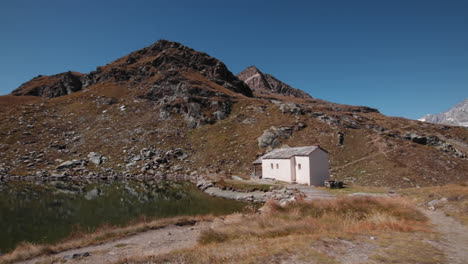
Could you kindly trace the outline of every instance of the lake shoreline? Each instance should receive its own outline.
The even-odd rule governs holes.
[[[0,252],[7,252],[23,241],[42,244],[54,243],[76,233],[88,233],[107,225],[114,226],[125,226],[135,221],[161,219],[179,216],[212,215],[222,215],[240,211],[249,205],[244,201],[230,200],[209,195],[199,190],[191,181],[160,181],[156,180],[138,181],[67,181],[35,182],[14,181],[0,183],[0,218],[2,225],[0,232]]]

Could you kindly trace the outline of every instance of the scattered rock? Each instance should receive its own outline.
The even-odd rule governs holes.
[[[58,170],[64,169],[73,168],[81,166],[85,166],[87,162],[84,160],[73,160],[69,161],[66,161],[62,163],[58,166],[55,168]]]
[[[98,96],[95,101],[97,104],[98,105],[112,105],[117,103],[119,101],[115,98],[109,97]]]
[[[284,104],[280,104],[279,106],[282,113],[287,113],[299,115],[304,114],[302,107],[300,105],[293,103],[288,103]]]
[[[104,157],[98,153],[92,152],[91,151],[88,155],[89,161],[90,161],[96,165],[99,165],[104,161]]]
[[[65,260],[76,259],[80,258],[89,257],[90,255],[90,253],[89,252],[86,252],[82,253],[77,253],[70,255],[66,255],[62,258]]]
[[[257,119],[253,118],[249,118],[251,117],[245,119],[240,123],[245,124],[253,124],[257,122]]]
[[[233,175],[230,177],[234,180],[239,180],[240,181],[244,180],[244,179],[238,176]]]
[[[448,199],[444,197],[444,198],[432,200],[427,203],[428,207],[428,209],[433,210],[435,210],[437,206],[441,204],[449,202],[448,201]]]
[[[93,200],[97,198],[101,193],[102,192],[98,189],[97,188],[93,189],[86,193],[84,197],[87,200]]]
[[[209,188],[214,186],[214,184],[210,181],[204,179],[200,179],[197,183],[196,185],[200,190],[204,191]]]
[[[50,148],[54,148],[60,150],[66,149],[66,144],[62,144],[58,142],[60,141],[54,141],[50,143],[49,146]]]

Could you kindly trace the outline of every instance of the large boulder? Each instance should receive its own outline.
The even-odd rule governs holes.
[[[281,139],[285,139],[289,138],[292,134],[293,130],[293,127],[287,126],[281,127],[277,127],[273,126],[268,129],[264,131],[262,135],[257,139],[258,141],[258,145],[260,148],[275,147],[280,145],[281,143]]]

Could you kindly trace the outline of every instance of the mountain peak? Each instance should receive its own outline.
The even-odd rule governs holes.
[[[93,85],[111,82],[133,89],[136,87],[152,89],[161,78],[166,79],[176,74],[180,80],[181,75],[188,73],[199,74],[208,81],[223,87],[233,92],[247,96],[252,96],[252,92],[249,87],[235,76],[226,66],[223,62],[205,53],[194,50],[180,43],[167,40],[159,40],[148,47],[138,50],[116,60],[104,66],[97,67],[95,71],[90,72],[89,74],[63,73],[51,76],[42,76],[39,78],[35,78],[23,84],[17,89],[13,91],[12,95],[30,95],[46,97],[56,97],[66,95],[86,88]]]
[[[281,81],[269,74],[264,73],[259,69],[255,66],[250,66],[237,75],[238,78],[242,80],[255,92],[261,94],[275,94],[293,97],[304,98],[312,98],[310,95],[303,91],[296,89]]]
[[[160,39],[148,47],[136,52],[140,52],[143,50],[148,50],[148,49],[154,52],[158,52],[171,49],[182,50],[189,50],[195,52],[197,52],[196,51],[178,42],[162,39]]]
[[[421,121],[438,124],[442,124],[460,126],[468,127],[468,97],[447,111],[442,113],[436,114],[429,114],[417,120]]]
[[[248,71],[257,73],[261,73],[261,71],[255,66],[253,65],[248,67],[242,72],[246,72]]]

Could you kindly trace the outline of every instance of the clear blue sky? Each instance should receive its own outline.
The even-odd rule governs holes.
[[[462,0],[389,0],[257,1],[189,1],[165,0],[151,1],[23,0],[1,0],[0,5],[0,94],[7,94],[22,83],[39,74],[47,75],[72,70],[86,73],[128,53],[149,45],[159,39],[167,39],[179,42],[223,60],[235,74],[251,64],[297,88],[307,91],[314,97],[340,103],[376,107],[387,115],[417,118],[429,113],[441,112],[468,97],[468,0]]]

